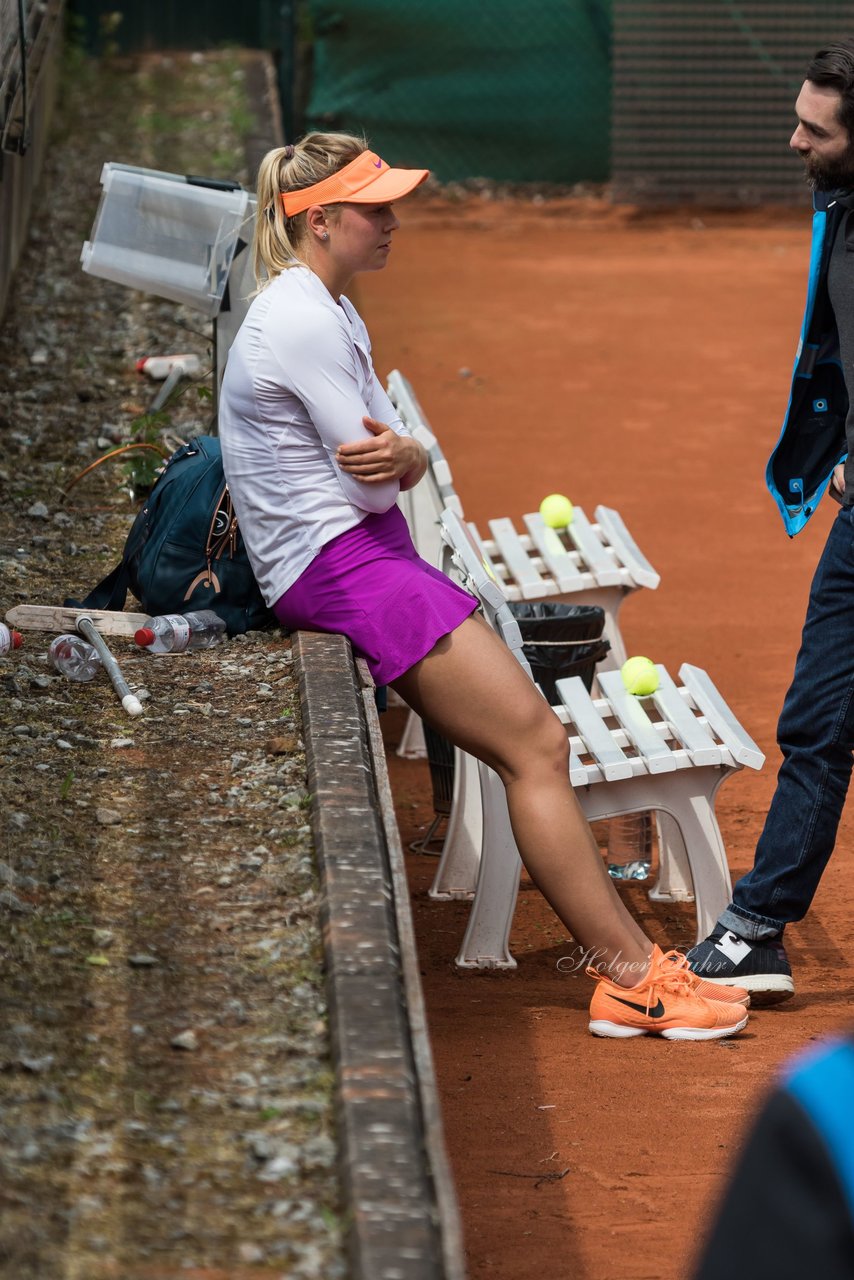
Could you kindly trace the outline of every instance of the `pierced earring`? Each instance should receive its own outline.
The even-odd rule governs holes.
[[[321,240],[324,241],[328,241],[329,239],[329,235],[328,231],[323,231],[321,235]]]

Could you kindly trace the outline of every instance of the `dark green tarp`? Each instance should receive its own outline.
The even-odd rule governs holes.
[[[514,182],[572,183],[583,180],[602,181],[609,176],[610,63],[610,0],[543,0],[523,5],[516,0],[309,0],[313,45],[312,87],[306,114],[306,127],[363,130],[374,148],[390,162],[430,167],[441,181],[483,177]]]

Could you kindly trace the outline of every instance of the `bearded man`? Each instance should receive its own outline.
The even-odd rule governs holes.
[[[800,155],[814,198],[813,240],[806,311],[782,433],[766,469],[766,482],[791,536],[802,530],[826,491],[840,503],[812,584],[801,645],[778,725],[778,741],[783,758],[774,795],[749,873],[736,882],[732,899],[710,936],[687,953],[692,970],[715,983],[740,986],[769,1001],[789,998],[795,989],[783,942],[784,927],[805,916],[833,850],[851,773],[854,744],[854,37],[848,37],[816,53],[794,106],[798,122],[789,144]]]

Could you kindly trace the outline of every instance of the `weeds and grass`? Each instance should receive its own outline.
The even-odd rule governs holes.
[[[57,124],[60,141],[73,135],[95,94],[112,100],[117,115],[133,120],[133,129],[121,138],[122,155],[104,155],[104,159],[172,172],[198,174],[212,178],[247,181],[244,140],[255,124],[246,93],[240,49],[226,46],[210,53],[176,53],[167,57],[120,56],[115,36],[121,14],[103,15],[98,57],[92,57],[85,46],[85,22],[71,14],[67,20]]]
[[[320,1210],[320,1215],[324,1223],[329,1231],[335,1234],[340,1238],[343,1238],[346,1230],[351,1219],[352,1215],[348,1213],[338,1213],[326,1206],[322,1206]]]
[[[304,835],[299,831],[285,831],[278,836],[278,843],[284,851],[301,845],[304,841]],[[286,881],[282,888],[278,891],[287,895],[290,891],[290,882]]]
[[[186,424],[179,425],[173,416],[173,407],[188,390],[193,392],[199,407],[211,403],[213,390],[207,385],[197,383],[175,391],[163,409],[141,413],[129,423],[130,442],[117,448],[112,447],[72,478],[61,493],[65,498],[71,488],[102,463],[123,458],[122,471],[125,488],[134,499],[144,498],[151,490],[173,448],[197,430],[188,431]]]
[[[149,68],[137,71],[135,79],[141,97],[151,104],[137,115],[138,143],[147,155],[158,155],[154,167],[175,172],[190,172],[213,178],[245,181],[244,139],[254,124],[246,96],[239,51],[226,48],[208,56],[202,54],[176,55],[174,59],[162,59]],[[217,105],[215,112],[209,105],[215,94]]]
[[[64,909],[53,915],[46,916],[45,921],[49,924],[54,923],[72,925],[79,928],[90,929],[94,926],[94,920],[89,916],[82,916],[70,909]]]

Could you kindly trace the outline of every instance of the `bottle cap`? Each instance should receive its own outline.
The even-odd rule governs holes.
[[[151,645],[155,639],[155,633],[150,627],[144,627],[137,630],[134,637],[137,645],[144,647]]]

